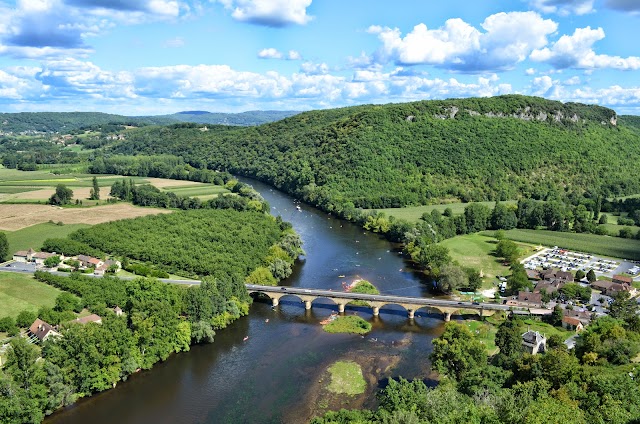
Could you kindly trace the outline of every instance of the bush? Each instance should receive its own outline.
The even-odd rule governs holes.
[[[16,327],[16,324],[13,318],[9,317],[2,317],[4,318],[0,318],[0,331],[3,332],[8,332],[11,328]]]
[[[22,328],[26,328],[30,326],[35,320],[37,318],[35,313],[32,312],[27,310],[24,310],[20,312],[16,318],[16,325]]]

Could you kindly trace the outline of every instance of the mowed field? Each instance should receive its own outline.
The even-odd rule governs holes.
[[[505,237],[512,240],[517,241],[548,246],[557,246],[575,251],[591,253],[614,258],[640,260],[640,240],[581,233],[556,232],[544,230],[532,230],[517,229],[505,231]],[[480,234],[492,235],[493,232],[484,232]]]
[[[440,242],[439,244],[448,248],[452,259],[458,262],[462,267],[471,267],[476,269],[484,274],[484,287],[490,287],[496,282],[495,278],[500,275],[504,276],[510,274],[509,267],[504,265],[502,260],[493,254],[497,243],[496,239],[488,234],[475,233],[475,234],[460,235]],[[521,253],[520,257],[527,257],[534,251],[534,247],[527,244],[517,243]]]
[[[89,208],[64,208],[47,205],[29,204],[0,204],[0,230],[9,231],[14,231],[34,225],[51,221],[67,224],[83,224],[94,225],[99,223],[160,213],[171,213],[171,210],[145,207],[137,207],[127,203],[119,203],[109,205],[97,206]]]
[[[403,219],[412,222],[417,222],[425,212],[431,213],[433,209],[440,211],[441,213],[445,211],[445,209],[450,208],[455,215],[464,213],[464,209],[471,203],[451,203],[447,204],[431,205],[410,207],[398,208],[376,209],[377,211],[385,213],[388,216],[393,216],[399,219]],[[485,205],[491,209],[495,206],[495,202],[476,202]],[[511,204],[515,205],[517,201],[504,201],[500,203],[509,205]]]
[[[8,316],[15,318],[19,312],[26,309],[36,313],[41,306],[52,307],[55,305],[55,299],[62,292],[58,289],[50,286],[36,280],[32,275],[4,272],[0,272],[0,318]]]
[[[90,227],[86,224],[71,224],[59,225],[52,223],[46,222],[27,227],[19,230],[6,233],[9,245],[9,257],[15,252],[21,250],[27,250],[32,247],[35,250],[39,250],[46,239],[51,238],[64,238],[74,231],[83,228]]]

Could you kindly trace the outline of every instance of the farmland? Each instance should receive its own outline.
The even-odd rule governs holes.
[[[640,260],[640,240],[630,239],[625,239],[616,237],[602,236],[592,234],[578,233],[557,232],[542,230],[509,230],[505,232],[507,238],[515,241],[550,246],[557,246],[577,251],[591,253],[614,258],[618,258]],[[481,234],[492,234],[492,232],[484,232]]]
[[[8,273],[2,272],[0,275],[0,318],[7,316],[15,317],[21,311],[26,309],[35,312],[42,306],[53,307],[55,303],[55,299],[61,291],[60,290],[34,279],[33,276],[15,273]]]
[[[418,221],[425,212],[430,213],[433,209],[443,212],[448,208],[452,209],[453,214],[463,214],[465,207],[469,205],[469,203],[465,203],[457,202],[459,203],[440,204],[436,205],[418,206],[398,208],[378,209],[377,210],[384,213],[388,216],[393,216],[399,219],[403,219],[412,222]],[[494,208],[495,202],[488,201],[490,202],[478,202],[490,208]],[[515,205],[517,201],[504,201],[503,204],[511,204]]]
[[[172,210],[144,207],[137,207],[127,203],[119,203],[115,204],[99,206],[88,208],[63,208],[46,205],[28,204],[17,205],[13,204],[0,204],[0,230],[9,231],[14,231],[34,225],[51,221],[67,224],[86,224],[90,225],[122,219],[161,213],[170,213]]]

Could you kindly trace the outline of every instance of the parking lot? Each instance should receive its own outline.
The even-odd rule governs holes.
[[[523,260],[522,263],[526,269],[558,269],[565,271],[574,272],[580,270],[586,273],[591,269],[598,275],[602,276],[611,277],[614,275],[625,273],[631,275],[635,278],[640,275],[640,268],[637,263],[629,261],[611,259],[598,257],[591,254],[571,251],[557,247],[547,248]]]

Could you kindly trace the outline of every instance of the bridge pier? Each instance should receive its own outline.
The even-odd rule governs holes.
[[[345,305],[341,303],[339,304],[338,305],[338,312],[340,313],[344,313],[345,309]]]
[[[378,316],[379,314],[380,308],[376,306],[374,306],[372,307],[373,311],[373,315],[375,316]]]
[[[445,312],[444,315],[444,321],[446,322],[450,322],[452,313],[450,312]]]
[[[415,311],[411,309],[409,309],[407,310],[408,314],[408,318],[410,319],[414,319],[414,317]]]
[[[279,304],[279,298],[273,297],[272,300],[272,305],[273,307],[277,307]]]
[[[304,300],[305,305],[305,309],[308,310],[310,310],[312,306],[312,302],[310,300],[306,300],[305,302]]]

